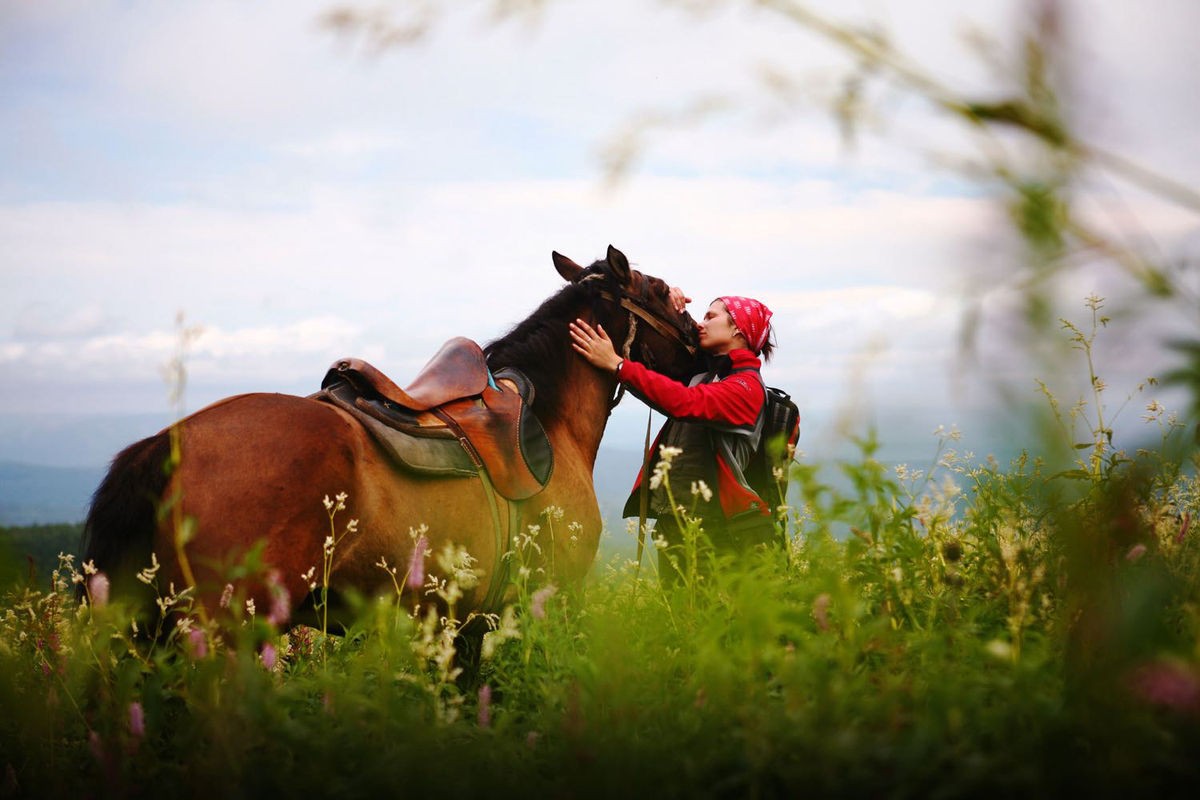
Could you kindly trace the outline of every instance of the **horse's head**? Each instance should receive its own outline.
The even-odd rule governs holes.
[[[676,380],[685,381],[700,370],[700,356],[697,323],[688,313],[675,310],[669,299],[669,286],[665,281],[632,269],[625,255],[610,245],[606,257],[585,268],[557,252],[552,254],[556,269],[563,278],[572,283],[585,286],[594,292],[597,320],[609,334],[619,354],[641,363]]]

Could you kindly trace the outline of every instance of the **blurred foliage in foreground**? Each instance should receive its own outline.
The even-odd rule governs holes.
[[[930,469],[886,468],[873,458],[873,436],[860,440],[861,457],[837,466],[853,489],[839,493],[813,465],[796,468],[806,505],[785,511],[789,545],[714,566],[701,536],[669,589],[625,564],[610,564],[578,590],[540,582],[539,538],[563,522],[553,513],[514,541],[516,601],[488,621],[477,660],[456,652],[455,600],[475,575],[461,553],[439,554],[438,567],[410,564],[393,597],[358,601],[358,619],[342,639],[305,626],[282,633],[291,597],[258,610],[234,594],[226,599],[227,624],[221,631],[171,586],[159,600],[177,614],[155,637],[108,593],[105,577],[67,559],[50,586],[12,589],[0,603],[0,791],[6,796],[260,795],[305,787],[346,798],[417,792],[592,796],[651,791],[665,796],[926,795],[1113,793],[1184,794],[1200,780],[1200,541],[1192,523],[1200,503],[1189,432],[1152,400],[1143,416],[1158,445],[1131,453],[1114,448],[1098,394],[1055,414],[1075,463],[1058,464],[1027,454],[1006,465],[953,450],[958,434],[942,431]],[[412,608],[405,587],[418,572],[443,612]],[[1090,346],[1096,331],[1067,326]]]

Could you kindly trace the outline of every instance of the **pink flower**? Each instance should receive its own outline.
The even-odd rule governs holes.
[[[425,579],[424,565],[427,546],[427,538],[422,534],[415,543],[408,568],[408,576],[406,585],[410,590],[418,591],[423,587]]]
[[[821,632],[827,632],[830,628],[827,611],[831,602],[831,596],[827,593],[822,593],[815,598],[813,602],[812,614],[817,624],[818,628]]]
[[[531,600],[530,611],[535,618],[540,619],[545,618],[545,602],[557,592],[557,588],[553,585],[549,585],[535,592]]]
[[[265,668],[269,671],[273,671],[275,667],[277,658],[277,654],[275,646],[270,642],[265,642],[262,646],[260,653],[261,660]]]
[[[188,642],[192,657],[195,659],[202,659],[206,657],[207,653],[207,638],[205,632],[197,628],[193,628],[188,635]]]
[[[276,626],[282,625],[288,621],[291,611],[290,596],[286,588],[281,581],[278,571],[273,571],[267,580],[271,598],[270,610],[267,618],[270,623]]]
[[[101,607],[107,604],[109,597],[110,582],[106,575],[102,572],[98,572],[90,577],[88,588],[92,603],[94,607]]]
[[[492,690],[489,685],[485,684],[478,689],[478,723],[480,727],[488,727],[490,723],[490,711]]]
[[[137,701],[132,701],[129,706],[129,726],[130,732],[134,737],[139,739],[143,737],[145,733],[145,729],[144,712],[141,703]]]
[[[1131,686],[1134,692],[1147,702],[1181,711],[1200,711],[1200,679],[1194,670],[1184,663],[1174,660],[1160,659],[1137,668],[1131,675]]]
[[[1127,553],[1125,557],[1126,561],[1131,562],[1139,560],[1145,553],[1147,548],[1144,544],[1136,544]]]

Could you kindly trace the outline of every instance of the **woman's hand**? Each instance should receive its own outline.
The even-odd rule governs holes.
[[[594,329],[586,322],[581,319],[577,320],[569,325],[573,348],[595,367],[608,371],[614,371],[623,359],[616,354],[615,349],[611,340],[599,324]]]
[[[692,301],[680,287],[671,287],[669,293],[669,299],[674,309],[678,312],[684,312],[686,309],[686,304]]]

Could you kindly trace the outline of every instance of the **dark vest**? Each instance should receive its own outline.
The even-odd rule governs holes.
[[[657,444],[679,448],[682,452],[672,459],[668,479],[675,504],[683,507],[688,514],[708,519],[723,519],[723,512],[720,504],[716,460],[718,451],[739,483],[749,489],[743,472],[760,440],[764,416],[761,411],[754,429],[749,431],[716,423],[684,421],[668,418]],[[671,516],[673,512],[664,486],[650,490],[647,516],[652,519]],[[689,386],[712,382],[726,376],[728,372],[718,369],[693,376]],[[623,516],[638,516],[640,488],[627,501]],[[692,495],[692,483],[703,481],[713,493],[707,502],[701,495]],[[652,458],[646,481],[652,475],[660,459],[657,452]]]

